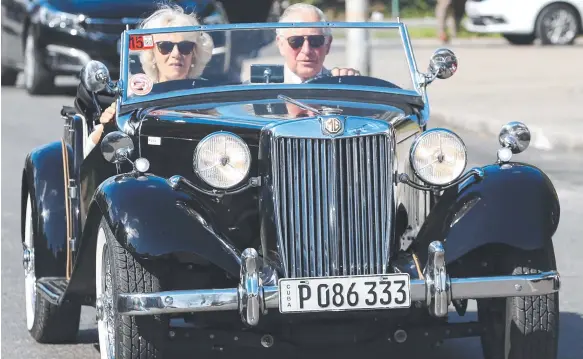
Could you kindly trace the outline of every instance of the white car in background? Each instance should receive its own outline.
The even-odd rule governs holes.
[[[524,45],[532,44],[538,37],[543,45],[572,45],[577,36],[583,33],[583,0],[467,0],[465,7],[467,18],[464,22],[464,26],[469,32],[484,33],[501,33],[511,44]]]

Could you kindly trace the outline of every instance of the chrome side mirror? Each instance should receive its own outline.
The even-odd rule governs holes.
[[[106,89],[113,95],[120,94],[120,88],[111,80],[109,72],[106,66],[102,63],[98,61],[92,60],[83,67],[80,74],[80,79],[81,83],[90,93],[97,112],[95,117],[100,118],[102,111],[96,96],[96,93]]]
[[[510,149],[514,155],[522,152],[527,149],[530,143],[531,137],[530,131],[526,125],[520,122],[510,122],[502,127],[499,136],[499,142],[502,146]]]
[[[457,57],[452,51],[446,48],[440,48],[435,51],[430,59],[429,70],[430,74],[435,74],[436,77],[440,79],[446,79],[451,77],[456,72],[458,65]]]
[[[124,133],[119,131],[115,131],[108,134],[104,137],[101,143],[101,150],[104,157],[107,161],[113,163],[118,164],[128,160],[132,153],[134,149],[133,141],[131,139],[128,135]]]
[[[93,60],[89,62],[82,68],[80,76],[81,78],[81,82],[88,91],[93,93],[101,91],[107,87],[113,88],[111,81],[110,75],[108,70],[106,66],[102,63],[98,61]]]
[[[428,72],[426,74],[422,74],[421,85],[427,85],[433,82],[436,78],[443,79],[449,79],[457,71],[458,65],[458,61],[454,52],[446,48],[439,48],[432,54],[428,68]]]

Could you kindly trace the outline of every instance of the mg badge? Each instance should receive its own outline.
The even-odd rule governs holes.
[[[343,130],[343,123],[339,118],[333,117],[329,117],[331,118],[325,118],[323,122],[323,126],[326,134],[335,135],[340,134]]]

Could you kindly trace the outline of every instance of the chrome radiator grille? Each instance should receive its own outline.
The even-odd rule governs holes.
[[[281,137],[275,138],[272,143],[272,168],[279,251],[288,277],[312,277],[342,275],[377,274],[387,272],[391,233],[393,166],[391,139],[386,133],[358,137],[310,139]]]

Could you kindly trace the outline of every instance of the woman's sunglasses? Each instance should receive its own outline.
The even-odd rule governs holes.
[[[187,55],[193,52],[193,51],[197,43],[190,41],[182,41],[177,43],[169,41],[157,41],[156,44],[159,52],[163,55],[169,54],[173,50],[176,45],[179,51],[182,55]]]
[[[318,48],[325,44],[326,40],[325,35],[308,35],[306,36],[291,36],[287,38],[288,44],[293,49],[297,49],[302,47],[306,38],[307,38],[310,47],[314,48]]]

